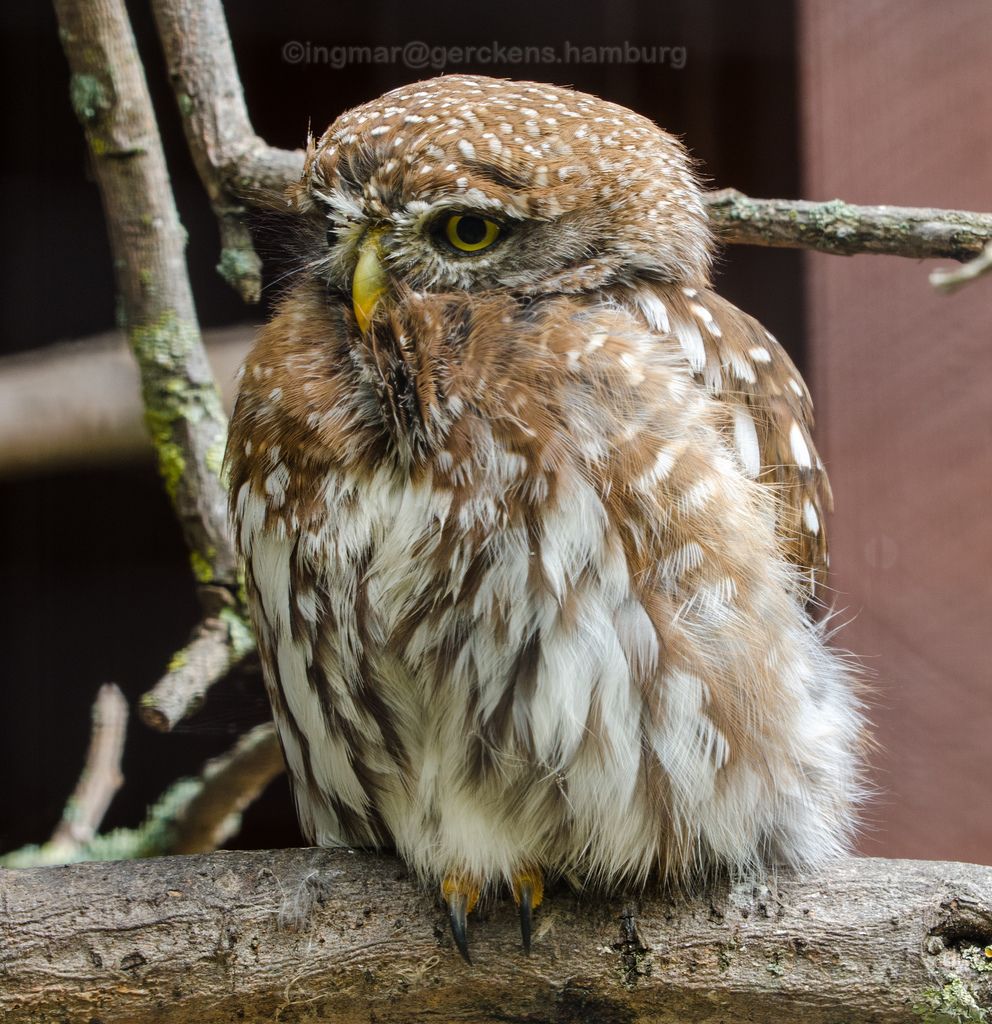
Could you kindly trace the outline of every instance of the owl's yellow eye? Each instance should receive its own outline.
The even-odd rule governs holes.
[[[451,214],[445,223],[444,232],[447,241],[458,250],[464,252],[475,252],[485,249],[494,243],[500,235],[501,231],[500,225],[489,219],[470,214]]]

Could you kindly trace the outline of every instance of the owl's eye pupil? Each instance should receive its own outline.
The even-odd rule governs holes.
[[[458,238],[467,245],[476,245],[484,240],[487,234],[487,224],[483,218],[474,216],[461,216],[454,229]]]
[[[501,226],[493,220],[473,214],[450,214],[444,220],[442,233],[447,242],[458,251],[465,253],[474,253],[489,247],[501,236]]]

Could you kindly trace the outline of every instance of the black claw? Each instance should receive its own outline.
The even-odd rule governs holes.
[[[447,899],[452,935],[456,946],[466,962],[471,965],[472,961],[468,949],[466,928],[467,922],[467,896],[463,893],[452,893]]]
[[[533,903],[533,887],[529,881],[522,881],[520,885],[520,898],[519,909],[522,940],[524,952],[529,955],[531,950],[532,915]]]

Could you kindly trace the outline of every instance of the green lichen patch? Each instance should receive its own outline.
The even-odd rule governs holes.
[[[261,291],[261,261],[250,245],[240,247],[225,246],[222,250],[216,269],[225,282],[237,291],[245,302],[252,304],[259,302]]]
[[[252,651],[255,646],[255,640],[249,625],[235,609],[225,608],[220,611],[219,616],[228,628],[232,655],[232,662],[241,659]]]
[[[980,1006],[967,986],[960,979],[954,978],[945,983],[941,988],[929,988],[924,991],[920,1000],[912,1006],[913,1012],[926,1024],[984,1024],[987,1020],[987,1011]]]
[[[125,860],[157,856],[169,851],[173,845],[178,820],[202,789],[201,780],[185,778],[175,782],[149,810],[141,826],[134,829],[121,828],[95,837],[88,842],[71,848],[62,843],[47,843],[43,845],[24,847],[0,857],[0,866],[10,868],[32,867],[93,861]]]
[[[962,958],[975,972],[992,974],[992,946],[988,946],[983,949],[977,946],[965,945],[960,950]]]
[[[224,459],[226,448],[226,434],[217,437],[208,448],[205,454],[205,463],[208,470],[225,484],[225,491],[227,487],[224,471]]]
[[[158,459],[160,473],[167,493],[181,515],[196,502],[187,476],[198,475],[202,484],[205,478],[212,476],[220,483],[224,449],[226,442],[226,419],[217,390],[205,367],[205,358],[199,350],[200,340],[197,325],[180,319],[173,311],[166,311],[154,321],[132,327],[129,332],[129,339],[142,373],[142,388],[146,422]],[[194,572],[200,583],[213,580],[217,551],[202,547],[192,555]],[[196,451],[204,451],[203,466],[188,464]]]
[[[167,671],[169,674],[182,670],[188,663],[188,653],[184,648],[174,653],[167,666]]]
[[[195,325],[182,321],[172,310],[163,313],[154,321],[134,327],[130,333],[131,344],[142,366],[155,365],[163,368],[176,369],[189,357],[196,343],[198,332]]]
[[[170,500],[175,501],[180,483],[186,470],[186,463],[182,447],[172,439],[172,418],[159,412],[146,408],[146,421],[158,458],[159,472]]]
[[[248,249],[225,247],[221,252],[220,259],[216,268],[219,274],[230,284],[237,286],[238,282],[245,277],[257,275],[259,270],[259,261],[257,255]]]
[[[209,550],[206,554],[202,554],[198,551],[194,550],[190,552],[190,562],[194,577],[199,583],[207,584],[211,582],[213,578],[213,574],[212,555],[216,553]]]
[[[111,109],[113,102],[112,95],[100,79],[93,75],[76,73],[72,75],[70,81],[70,101],[77,116],[84,124],[93,121]]]
[[[786,973],[787,968],[781,961],[781,954],[776,953],[773,958],[767,963],[765,968],[768,973],[779,978]]]

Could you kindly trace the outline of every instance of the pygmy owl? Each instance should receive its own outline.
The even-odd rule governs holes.
[[[303,829],[316,844],[395,848],[420,878],[439,888],[464,955],[466,917],[481,894],[507,886],[520,907],[524,946],[547,876],[607,888],[659,879],[675,887],[717,871],[742,874],[775,863],[812,867],[845,850],[860,789],[859,756],[863,725],[855,680],[807,609],[826,562],[822,509],[829,496],[812,439],[808,390],[781,346],[758,323],[709,290],[711,242],[699,186],[680,142],[625,108],[558,86],[452,75],[401,88],[340,116],[318,142],[311,139],[302,180],[290,193],[308,245],[305,263],[246,361],[228,447],[233,516],[263,667]]]

